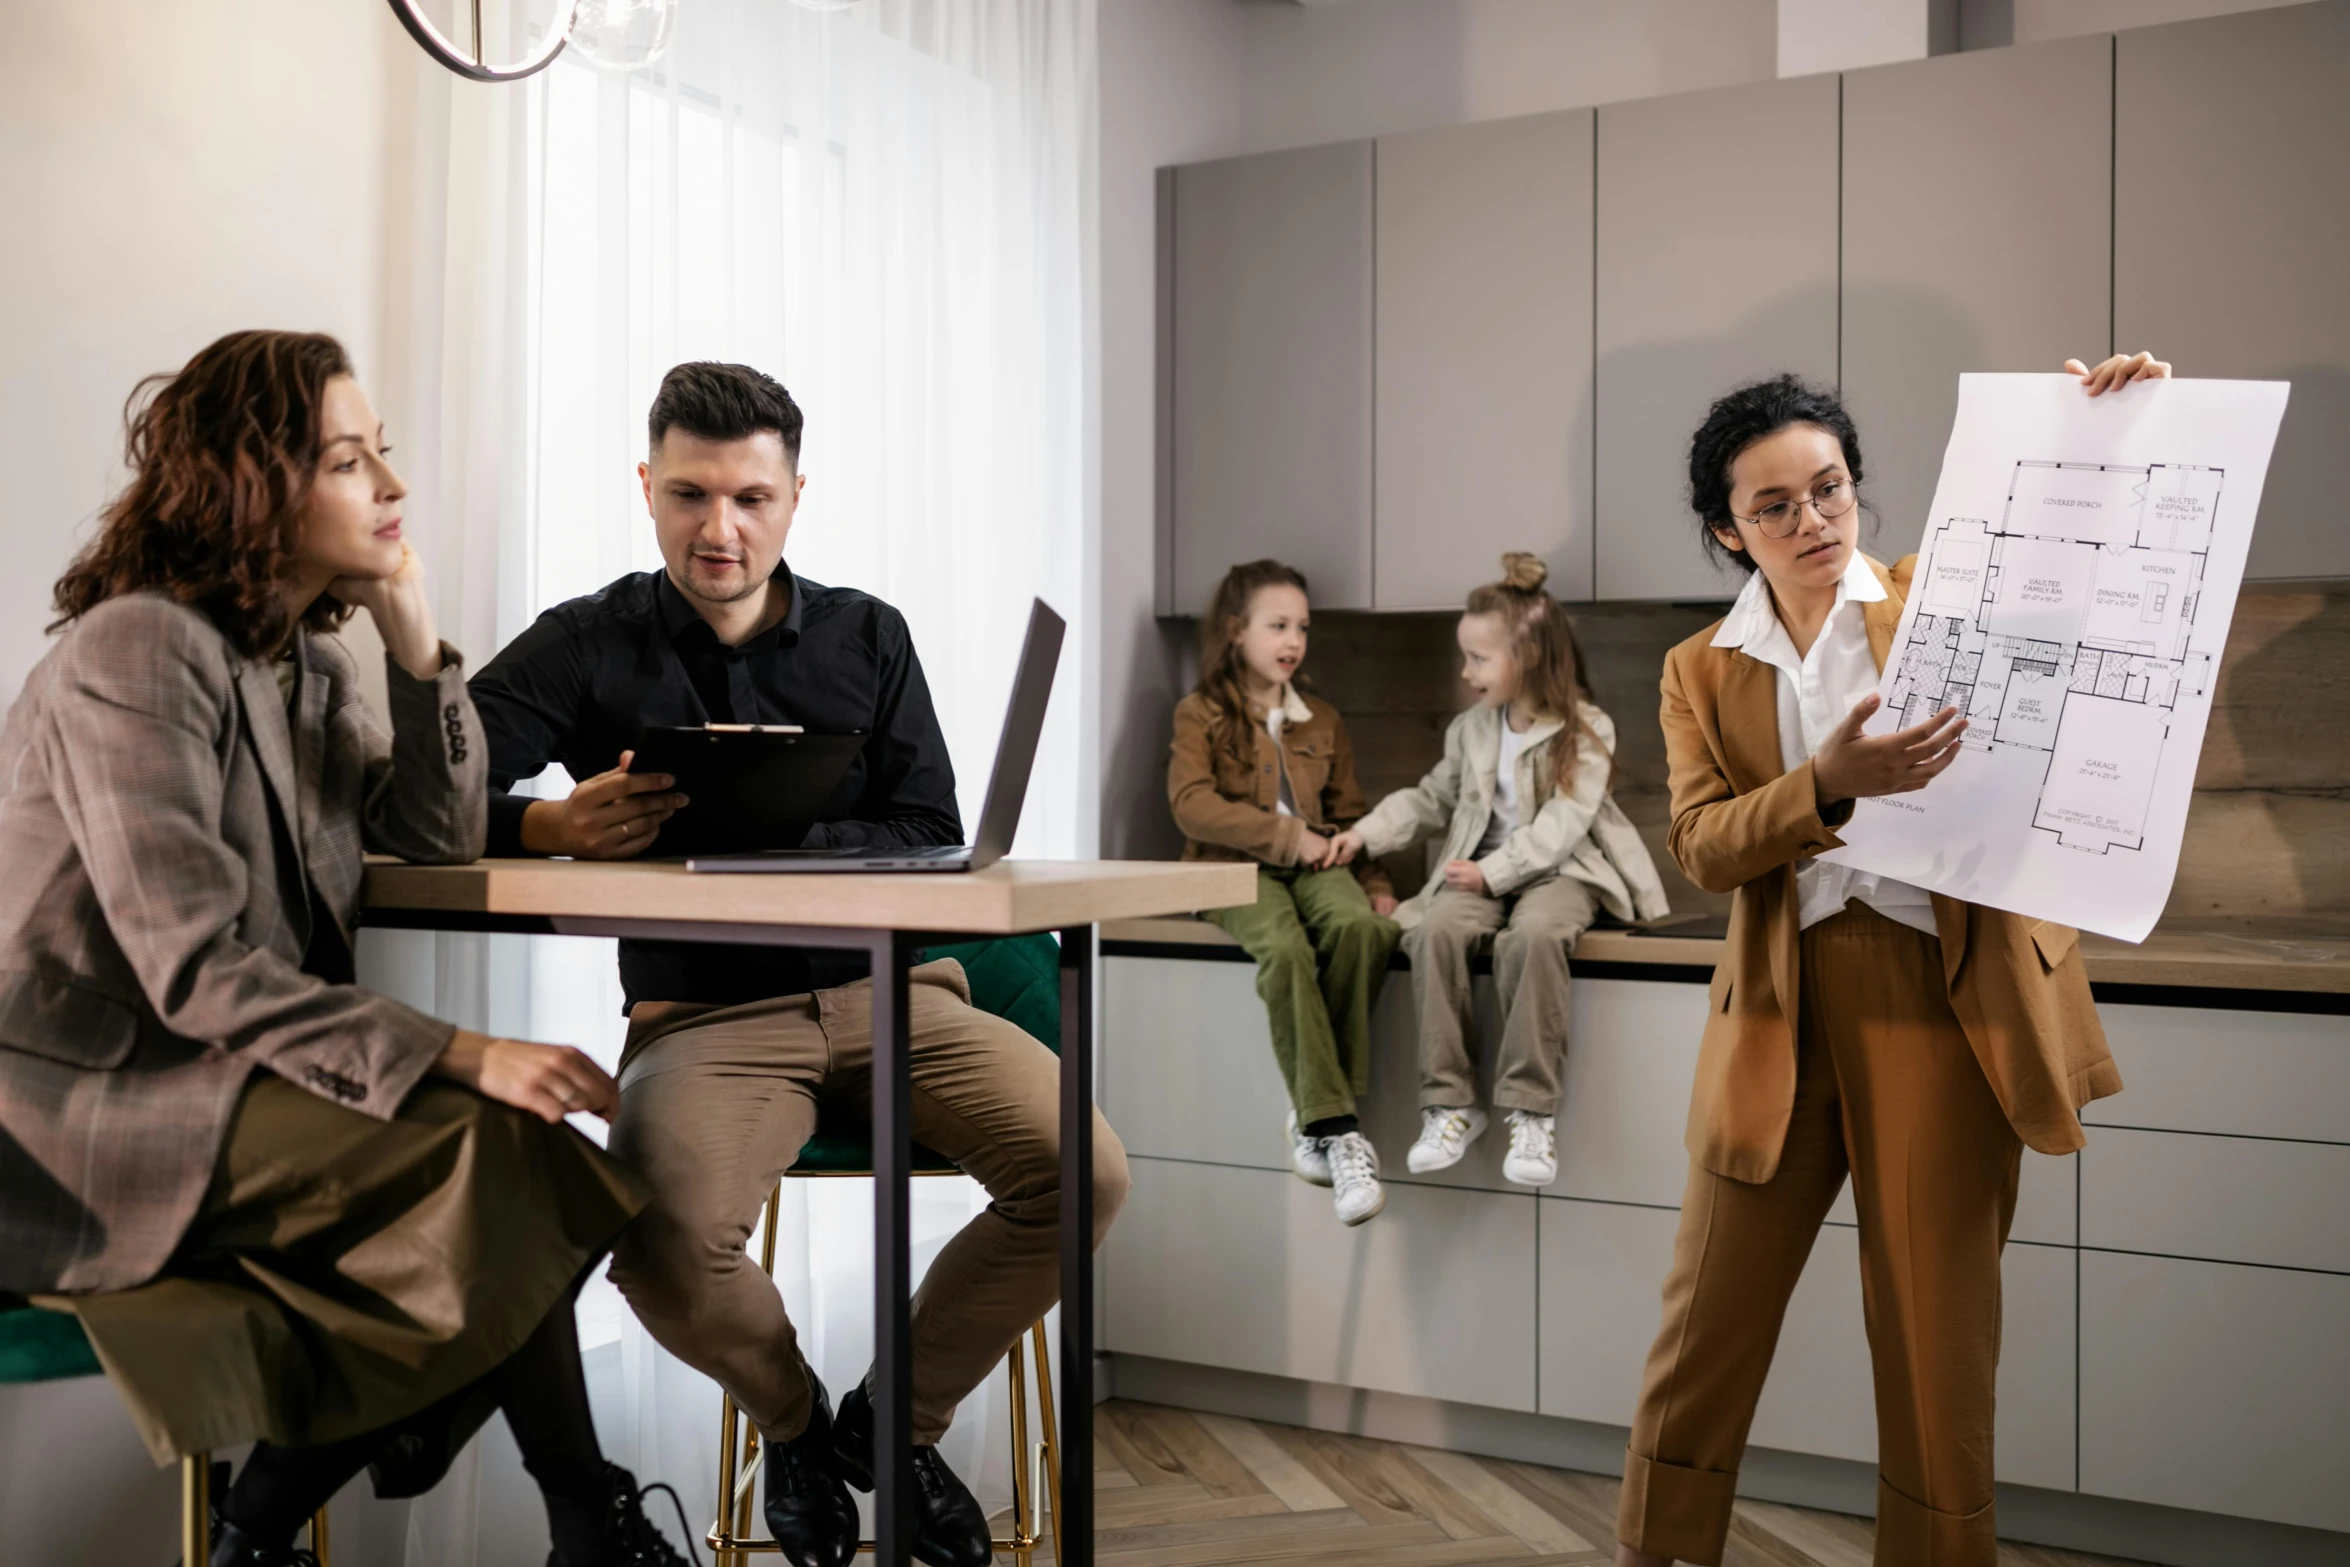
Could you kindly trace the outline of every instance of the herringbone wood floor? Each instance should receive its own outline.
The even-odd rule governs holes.
[[[1617,1482],[1602,1477],[1129,1402],[1110,1402],[1096,1412],[1097,1559],[1106,1567],[1210,1567],[1263,1562],[1298,1567],[1446,1567],[1505,1562],[1520,1567],[1611,1563]],[[1742,1501],[1724,1567],[1871,1567],[1869,1520]],[[2001,1567],[2125,1567],[2108,1559],[2025,1546],[2003,1547]]]

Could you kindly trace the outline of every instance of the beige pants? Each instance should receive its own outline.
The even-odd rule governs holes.
[[[1700,1565],[1722,1562],[1739,1462],[1786,1308],[1822,1221],[1850,1172],[1856,1200],[1864,1313],[1874,1373],[1880,1468],[1875,1561],[1885,1567],[1994,1567],[1994,1394],[2001,1325],[2001,1255],[2017,1199],[2021,1147],[1948,1003],[1939,941],[1857,904],[1802,934],[1797,1087],[1780,1166],[1772,1181],[1753,1186],[1692,1166],[1664,1300],[1664,1325],[1649,1358],[1620,1500],[1619,1539],[1638,1548]]]
[[[1470,959],[1491,941],[1503,1026],[1491,1103],[1497,1108],[1550,1116],[1557,1111],[1569,1023],[1569,953],[1599,912],[1596,896],[1589,886],[1568,876],[1552,876],[1501,899],[1447,888],[1434,896],[1422,921],[1404,935],[1420,1028],[1422,1107],[1463,1107],[1477,1103],[1473,1052],[1475,1024]]]
[[[870,1115],[871,987],[859,984],[732,1007],[640,1005],[632,1017],[610,1150],[642,1174],[652,1203],[615,1248],[612,1276],[647,1329],[669,1352],[717,1381],[770,1439],[802,1432],[812,1412],[812,1382],[777,1288],[744,1253],[765,1198],[816,1128],[819,1115],[862,1126]],[[911,987],[912,1137],[978,1179],[993,1199],[933,1260],[911,1304],[913,1440],[927,1445],[942,1438],[958,1405],[1058,1298],[1059,1081],[1058,1058],[1014,1024],[971,1007],[960,966],[947,960],[914,969]],[[1129,1184],[1124,1149],[1097,1111],[1094,1122],[1094,1236],[1097,1246],[1121,1206]]]

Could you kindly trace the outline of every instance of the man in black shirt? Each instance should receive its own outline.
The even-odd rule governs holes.
[[[470,682],[491,752],[490,854],[622,858],[644,853],[685,801],[668,778],[629,775],[628,753],[648,726],[779,722],[871,736],[809,837],[810,847],[961,843],[951,764],[904,618],[871,595],[797,579],[781,558],[804,478],[797,470],[802,415],[781,384],[743,365],[681,364],[666,376],[649,414],[650,457],[638,468],[665,565],[549,610]],[[870,1487],[872,1416],[867,1387],[850,1390],[835,1421],[825,1389],[802,1360],[778,1291],[743,1253],[766,1194],[814,1130],[820,1103],[860,1116],[870,1110],[870,1003],[862,958],[815,950],[624,941],[619,960],[630,1020],[610,1149],[647,1178],[653,1202],[615,1247],[612,1276],[656,1340],[730,1391],[766,1439],[767,1521],[796,1567],[846,1567],[857,1547],[857,1518],[841,1476]],[[910,986],[913,1136],[984,1183],[993,1201],[939,1253],[912,1304],[916,1554],[940,1567],[983,1567],[992,1559],[984,1514],[934,1450],[957,1406],[1057,1296],[1058,1061],[1018,1027],[972,1008],[960,966],[945,961],[914,969]],[[1124,1150],[1096,1114],[1096,1244],[1126,1195]],[[554,761],[578,781],[568,798],[538,801],[509,792]]]

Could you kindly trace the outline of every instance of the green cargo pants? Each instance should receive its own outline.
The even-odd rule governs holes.
[[[1351,869],[1313,870],[1259,866],[1257,903],[1210,912],[1206,917],[1235,937],[1258,964],[1257,990],[1268,1010],[1273,1048],[1300,1125],[1356,1113],[1356,1099],[1369,1085],[1371,1016],[1401,932],[1393,921],[1375,913]]]

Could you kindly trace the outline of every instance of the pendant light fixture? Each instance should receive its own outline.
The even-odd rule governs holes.
[[[553,14],[537,46],[516,62],[494,62],[487,56],[482,15],[483,0],[466,0],[470,14],[470,49],[463,48],[443,33],[423,10],[422,0],[387,0],[398,19],[419,46],[445,68],[469,80],[488,83],[519,81],[545,68],[561,52],[569,38],[581,0],[553,0]]]

